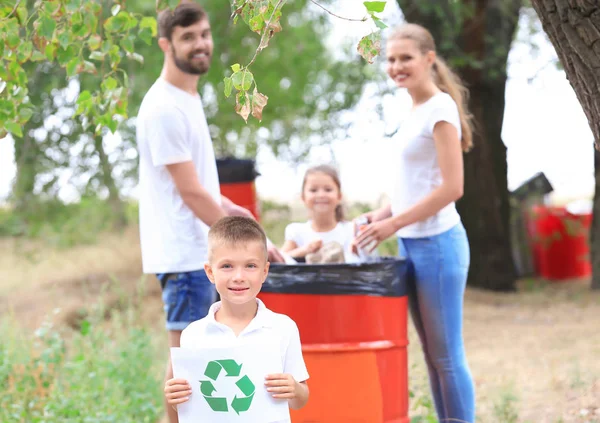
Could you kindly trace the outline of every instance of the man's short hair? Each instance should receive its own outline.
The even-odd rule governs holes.
[[[229,245],[234,247],[247,244],[251,242],[258,242],[264,247],[265,259],[267,256],[267,241],[265,232],[258,222],[251,218],[238,216],[228,216],[221,219],[210,228],[208,236],[208,257],[210,262],[213,249],[217,246],[224,244]]]
[[[188,27],[208,17],[204,9],[197,3],[191,0],[182,0],[180,4],[173,10],[169,8],[163,10],[159,12],[157,21],[158,23],[158,34],[159,38],[167,38],[170,42],[175,26]]]

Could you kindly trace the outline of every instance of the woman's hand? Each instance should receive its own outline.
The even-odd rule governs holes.
[[[386,218],[386,219],[375,222],[368,225],[360,232],[353,243],[353,250],[355,246],[361,249],[370,248],[366,251],[369,253],[373,252],[381,242],[392,236],[400,229],[393,218]]]

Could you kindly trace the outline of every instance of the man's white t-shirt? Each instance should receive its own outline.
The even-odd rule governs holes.
[[[200,183],[220,205],[221,199],[217,169],[212,143],[200,96],[190,94],[159,78],[144,97],[137,118],[137,140],[139,156],[139,210],[142,259],[144,273],[163,273],[192,271],[202,269],[207,258],[207,240],[208,228],[184,203],[165,165],[190,161],[194,163]]]
[[[443,182],[433,135],[433,130],[436,123],[443,121],[450,123],[457,128],[459,139],[461,138],[461,129],[459,113],[456,103],[448,94],[442,92],[432,96],[429,100],[413,109],[394,138],[397,165],[396,169],[395,186],[392,196],[392,214],[396,215],[403,212],[413,206],[427,196]],[[433,216],[400,229],[397,233],[398,237],[414,238],[432,236],[445,232],[460,222],[460,217],[453,202]]]
[[[297,325],[290,317],[269,310],[262,301],[256,299],[258,306],[257,315],[237,337],[232,329],[225,325],[216,321],[215,314],[221,306],[221,302],[217,302],[211,306],[206,317],[192,323],[183,330],[180,341],[180,347],[185,349],[224,348],[249,345],[277,347],[284,374],[289,374],[298,382],[304,382],[310,378],[303,358],[299,332]],[[282,421],[269,423],[289,423],[289,419]]]
[[[355,236],[353,222],[343,221],[339,222],[332,231],[324,232],[317,232],[313,230],[311,220],[301,223],[295,222],[288,225],[285,230],[285,240],[293,241],[299,247],[303,247],[316,240],[322,240],[323,244],[331,242],[336,242],[342,245],[346,262],[354,262],[358,261],[358,257],[351,252],[351,244]]]

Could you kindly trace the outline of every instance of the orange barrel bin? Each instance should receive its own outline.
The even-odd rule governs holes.
[[[259,205],[255,185],[255,178],[260,175],[255,168],[255,161],[250,159],[223,158],[216,160],[220,186],[221,194],[231,200],[236,204],[250,210],[258,221],[260,218]]]
[[[388,258],[378,262],[354,264],[292,265],[272,264],[268,277],[259,296],[271,310],[288,315],[297,323],[300,333],[303,354],[310,376],[309,382],[310,400],[303,409],[290,411],[293,423],[408,423],[407,305],[406,282],[412,273],[407,260]]]
[[[553,281],[562,281],[570,279],[583,278],[591,276],[591,269],[589,236],[592,218],[592,214],[572,214],[563,207],[550,207],[538,205],[531,208],[528,218],[528,230],[531,240],[536,271],[540,276]]]

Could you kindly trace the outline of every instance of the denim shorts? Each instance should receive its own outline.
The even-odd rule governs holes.
[[[166,326],[167,330],[180,331],[184,329],[192,322],[204,318],[207,314],[210,307],[216,300],[217,296],[215,288],[206,275],[204,270],[196,271],[160,274],[156,275],[162,287],[162,296],[166,318]]]

